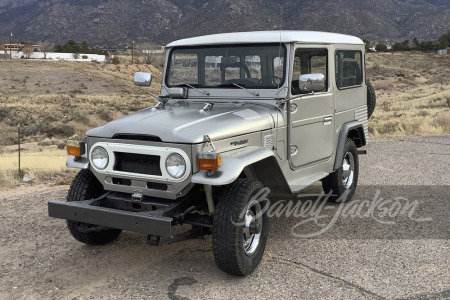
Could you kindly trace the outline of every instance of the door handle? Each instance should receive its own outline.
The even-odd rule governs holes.
[[[326,116],[328,117],[324,117],[323,120],[324,123],[327,123],[332,121],[332,117],[330,116]]]

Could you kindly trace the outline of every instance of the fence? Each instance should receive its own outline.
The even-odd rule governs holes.
[[[35,149],[25,151],[22,146],[21,141],[21,128],[19,124],[18,129],[18,143],[16,152],[10,152],[15,150],[8,146],[8,151],[2,154],[0,152],[0,172],[3,177],[10,177],[12,176],[21,177],[26,173],[32,173],[36,175],[38,173],[56,173],[60,172],[65,168],[65,164],[67,157],[67,155],[64,149],[58,149],[57,146],[45,147],[40,148],[36,146]]]

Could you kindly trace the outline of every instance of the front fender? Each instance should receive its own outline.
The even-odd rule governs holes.
[[[262,147],[252,146],[242,148],[227,152],[221,154],[222,158],[222,164],[217,172],[216,170],[211,176],[208,176],[208,171],[202,170],[194,174],[191,179],[191,183],[213,185],[218,186],[230,184],[236,180],[242,172],[246,166],[248,166],[264,159],[274,155],[273,151]]]

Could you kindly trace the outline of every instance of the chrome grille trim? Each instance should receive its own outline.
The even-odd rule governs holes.
[[[125,176],[128,178],[165,181],[170,182],[181,182],[191,175],[192,170],[191,165],[191,160],[185,152],[176,148],[160,147],[126,144],[102,142],[97,142],[90,149],[90,153],[89,157],[92,157],[91,152],[98,146],[103,147],[108,153],[110,160],[106,168],[103,170],[97,169],[91,162],[91,165],[97,173],[108,175],[115,176],[113,175]],[[145,155],[160,156],[160,166],[161,174],[160,176],[119,171],[114,169],[116,162],[116,157],[115,152]],[[165,163],[168,156],[173,153],[176,153],[182,156],[186,162],[186,171],[183,177],[176,179],[170,176],[166,170]]]

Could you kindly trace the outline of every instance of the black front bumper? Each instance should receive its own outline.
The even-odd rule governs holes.
[[[166,203],[156,202],[137,202],[130,200],[129,195],[117,194],[106,194],[99,198],[91,200],[68,202],[54,200],[48,202],[48,212],[50,217],[58,218],[95,225],[132,231],[156,236],[167,237],[172,237],[171,227],[176,223],[172,217],[180,208],[184,208],[189,201],[183,200]],[[139,207],[139,209],[133,209],[133,207]]]

